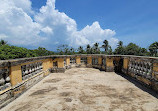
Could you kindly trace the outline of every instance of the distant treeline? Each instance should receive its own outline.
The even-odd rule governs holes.
[[[62,45],[57,48],[57,52],[50,51],[42,47],[40,47],[37,49],[31,50],[26,48],[14,46],[9,45],[6,41],[2,40],[0,42],[0,58],[1,60],[14,59],[19,58],[32,57],[45,56],[57,54],[58,55],[64,55],[81,54],[97,54],[118,55],[129,55],[146,56],[157,56],[158,58],[158,42],[155,42],[151,44],[148,48],[149,49],[139,47],[139,46],[133,43],[130,43],[126,46],[124,46],[122,41],[119,41],[117,45],[117,48],[113,51],[107,40],[104,40],[102,45],[100,46],[99,47],[99,43],[95,43],[93,46],[87,45],[86,48],[83,48],[83,46],[79,46],[78,49],[74,49],[73,47],[69,47],[68,45]],[[102,48],[105,51],[101,51]]]
[[[126,46],[124,46],[122,41],[119,41],[117,45],[117,48],[113,51],[107,40],[104,40],[102,45],[100,46],[99,47],[99,43],[95,43],[93,46],[87,45],[86,48],[83,48],[83,46],[79,46],[77,50],[73,49],[75,48],[70,47],[67,45],[62,45],[57,49],[58,53],[59,54],[63,55],[76,54],[74,53],[79,54],[99,54],[116,55],[128,55],[145,56],[156,56],[154,57],[158,56],[158,42],[155,42],[150,45],[147,49],[145,48],[140,47],[137,45],[133,43],[130,43]],[[103,51],[100,50],[103,49]]]

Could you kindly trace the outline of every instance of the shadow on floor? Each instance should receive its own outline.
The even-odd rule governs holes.
[[[131,77],[121,73],[115,73],[121,76],[132,83],[137,87],[142,90],[148,93],[154,97],[158,99],[158,92],[157,92],[153,90],[149,87],[140,82],[134,78]]]

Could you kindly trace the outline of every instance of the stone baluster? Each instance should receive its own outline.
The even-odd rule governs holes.
[[[35,70],[35,67],[34,66],[36,65],[32,64],[32,72],[36,71]]]
[[[1,69],[0,72],[0,91],[1,91],[11,86],[10,81],[9,73],[9,69]]]
[[[31,67],[31,63],[29,66],[29,74],[32,72]]]
[[[141,61],[141,73],[143,77],[144,67],[144,62]]]
[[[40,62],[40,69],[42,70],[43,69],[42,62]]]
[[[151,65],[152,65],[149,61],[147,64],[147,78],[151,78],[152,76],[152,70],[151,67],[152,69]]]
[[[142,63],[144,64],[143,67],[143,76],[147,77],[146,76],[146,70],[147,72],[146,67],[146,62]]]
[[[35,74],[37,70],[37,63],[33,64],[35,65]]]
[[[25,74],[25,79],[29,78],[28,77],[29,71],[29,65],[26,65],[26,71],[25,72],[26,76]]]
[[[39,69],[39,63],[37,63],[37,72]]]
[[[41,70],[40,62],[38,63],[39,71]]]
[[[144,76],[143,75],[143,70],[142,72],[143,67],[142,69],[143,65],[141,61],[140,63],[140,75]]]
[[[4,90],[5,79],[4,79],[3,75],[3,71],[0,71],[0,91]]]
[[[31,67],[29,63],[28,68],[28,79],[30,77],[31,71]]]
[[[41,71],[43,69],[42,62],[41,63]]]
[[[5,80],[6,82],[6,87],[11,87],[10,79],[9,74],[7,71]]]
[[[140,62],[138,62],[138,70],[140,70]]]
[[[26,65],[25,65],[21,67],[22,69],[22,79],[25,80],[25,78],[26,72],[25,74],[26,70]]]
[[[129,72],[131,72],[131,66],[132,66],[130,61],[129,66],[129,70],[128,68]]]
[[[136,70],[136,62],[134,62],[134,67]]]

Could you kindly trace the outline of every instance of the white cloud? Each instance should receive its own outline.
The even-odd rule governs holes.
[[[20,7],[17,7],[15,4],[20,1],[2,0],[0,2],[0,27],[0,34],[2,35],[6,35],[6,39],[10,44],[17,45],[27,46],[30,45],[35,46],[36,43],[39,43],[44,39],[39,36],[38,35],[40,29],[40,25],[38,23],[34,22],[33,21],[31,17]],[[35,40],[37,41],[34,41]]]
[[[115,31],[113,31],[109,29],[105,29],[105,30],[100,27],[99,22],[95,21],[97,22],[94,22],[91,26],[87,25],[85,28],[80,31],[77,32],[79,33],[74,34],[72,37],[72,43],[74,42],[73,40],[75,40],[75,38],[79,37],[83,39],[83,42],[82,40],[78,41],[80,43],[78,44],[84,45],[88,44],[92,45],[97,42],[98,43],[102,44],[101,43],[106,39],[111,41],[114,40],[115,40],[114,42],[116,43],[116,39],[110,39],[116,34]]]
[[[55,0],[47,0],[46,6],[42,6],[39,13],[34,14],[34,16],[32,19],[29,15],[33,13],[30,0],[1,0],[0,3],[0,39],[6,38],[5,39],[11,44],[16,45],[29,46],[27,47],[37,46],[35,47],[42,46],[52,50],[53,46],[55,50],[57,46],[61,44],[68,44],[71,46],[76,47],[80,45],[84,45],[91,44],[91,45],[96,42],[102,44],[103,40],[107,39],[108,40],[109,40],[110,45],[115,46],[118,39],[114,38],[115,34],[116,34],[115,31],[108,29],[102,29],[97,21],[92,24],[91,26],[87,25],[86,27],[79,31],[77,29],[77,25],[76,21],[68,16],[64,13],[63,12],[59,12],[55,7]]]
[[[32,7],[31,6],[32,4],[30,0],[19,0],[21,1],[17,0],[10,0],[8,1],[13,1],[14,5],[19,8],[22,8],[24,12],[28,13],[29,14],[33,14]]]
[[[43,28],[42,27],[41,31],[47,34],[52,34],[53,33],[53,29],[48,26],[47,26]]]

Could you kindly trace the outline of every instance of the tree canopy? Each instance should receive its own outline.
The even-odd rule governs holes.
[[[76,49],[67,45],[62,45],[57,48],[57,52],[50,51],[43,47],[40,47],[36,49],[32,50],[26,48],[8,45],[7,42],[8,41],[2,40],[0,42],[0,59],[2,60],[13,59],[20,58],[31,57],[46,56],[56,54],[64,55],[81,54],[104,54],[113,55],[111,54],[120,55],[130,55],[147,56],[157,56],[158,58],[158,42],[155,42],[150,45],[147,49],[145,48],[143,48],[133,43],[130,43],[126,46],[124,46],[122,41],[119,41],[117,45],[117,47],[114,51],[113,53],[112,48],[109,44],[107,40],[104,40],[102,45],[100,46],[99,47],[99,43],[94,43],[92,47],[89,43],[85,48],[83,46],[79,46],[78,49]],[[101,48],[105,49],[103,50],[105,51],[101,51],[100,47]]]

